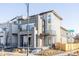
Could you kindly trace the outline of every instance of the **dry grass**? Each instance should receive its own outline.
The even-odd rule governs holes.
[[[59,50],[49,49],[44,50],[40,51],[38,55],[45,56],[50,56],[63,52]]]
[[[7,52],[2,50],[1,52],[0,50],[0,56],[26,56],[26,53],[23,53],[26,51],[22,49],[23,50],[19,49],[16,49],[12,52]]]

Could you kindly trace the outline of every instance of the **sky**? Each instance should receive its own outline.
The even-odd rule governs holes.
[[[71,4],[65,3],[30,3],[29,6],[30,11],[30,15],[38,14],[38,13],[50,10],[55,10],[56,11],[58,15],[59,15],[64,19],[61,21],[61,25],[69,30],[72,29],[74,29],[75,33],[79,33],[79,4],[75,3],[69,3]],[[27,8],[25,3],[0,3],[0,23],[2,23],[8,21],[17,16],[26,16],[27,15],[26,11],[27,11],[26,7]]]

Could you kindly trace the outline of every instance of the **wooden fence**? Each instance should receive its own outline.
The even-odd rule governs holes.
[[[55,45],[57,50],[58,49],[65,51],[68,51],[72,50],[79,49],[79,43],[69,43],[65,44],[57,43]]]

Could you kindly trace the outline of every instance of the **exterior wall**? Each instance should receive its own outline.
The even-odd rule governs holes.
[[[34,28],[33,35],[34,40],[33,41],[34,44],[33,44],[36,49],[37,45],[36,46],[37,43],[36,42],[37,38],[36,40],[37,31],[35,26]]]
[[[50,12],[42,15],[40,15],[38,22],[38,26],[39,30],[38,28],[38,34],[43,33],[43,26],[42,28],[43,23],[42,25],[43,20],[45,20],[45,33],[48,33],[52,35],[53,36],[45,36],[45,39],[43,43],[43,40],[42,39],[38,39],[41,41],[39,41],[41,45],[39,46],[41,47],[48,46],[62,41],[60,41],[61,36],[60,31],[60,22],[61,20],[55,16],[52,12]],[[49,19],[48,18],[49,14],[51,16],[50,20],[51,18],[50,23],[48,23]],[[41,44],[44,43],[45,43],[45,45]],[[40,18],[43,17],[43,19]]]
[[[0,31],[0,36],[3,36],[1,37],[0,37],[1,41],[0,39],[2,45],[3,43],[5,46],[6,42],[6,37],[7,33],[9,30],[9,24],[8,23],[4,23],[0,25],[0,29],[2,29],[1,33]],[[5,27],[5,31],[4,29]]]
[[[48,12],[50,13],[41,14],[43,15],[38,15],[38,19],[36,18],[38,21],[36,21],[37,26],[36,24],[37,29],[37,33],[38,37],[37,42],[38,40],[38,47],[42,47],[45,46],[46,45],[46,46],[50,45],[50,42],[51,44],[61,42],[60,40],[61,36],[60,31],[60,22],[61,20],[55,16],[52,12]],[[45,40],[40,38],[41,37],[39,37],[42,32],[43,34],[43,29],[42,24],[43,26],[43,20],[45,20],[45,33],[49,33],[53,35],[51,37],[45,36]],[[48,16],[51,15],[51,19],[50,23],[48,23],[48,19],[49,21]],[[43,19],[40,18],[43,17]],[[49,39],[50,37],[50,41]],[[52,41],[53,42],[51,42],[51,41]],[[45,45],[44,45],[44,44],[45,44]]]
[[[74,40],[71,32],[68,32],[64,27],[64,30],[61,26],[61,43],[69,43],[74,42]]]
[[[52,13],[52,17],[53,15],[52,19],[51,23],[52,21],[51,27],[52,25],[52,30],[56,32],[56,38],[55,43],[60,43],[61,41],[60,40],[61,36],[60,31],[60,27],[61,23],[60,25],[61,20],[58,18]]]
[[[51,20],[52,20],[52,16],[51,13],[46,13],[46,14],[41,15],[40,17],[42,17],[42,33],[44,33],[46,35],[46,34],[52,34],[51,32],[52,32],[52,29],[51,29]],[[51,42],[51,36],[48,35],[48,36],[45,36],[44,39],[42,40],[44,44],[43,44],[43,46],[48,46],[51,45],[52,42]],[[44,23],[43,22],[45,22],[45,26],[44,26]],[[45,27],[45,31],[44,31],[44,27]],[[45,32],[45,33],[44,32]]]
[[[74,32],[68,32],[68,43],[73,43],[74,42],[74,38],[72,37],[74,36],[73,33]]]
[[[12,33],[18,33],[18,25],[12,24]]]
[[[1,33],[0,34],[0,44],[5,44],[5,32]]]
[[[61,43],[67,43],[68,42],[68,38],[67,37],[68,31],[63,29],[61,26]]]
[[[38,43],[38,47],[42,47],[43,45],[42,39],[39,37],[42,32],[42,20],[38,14],[38,17],[37,26],[38,24],[37,29],[38,41],[37,39]]]

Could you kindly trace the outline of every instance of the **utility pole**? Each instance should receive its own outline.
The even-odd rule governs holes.
[[[29,3],[26,3],[27,9],[27,34],[28,42],[27,53],[27,57],[29,54],[29,25],[28,27],[29,23]]]

